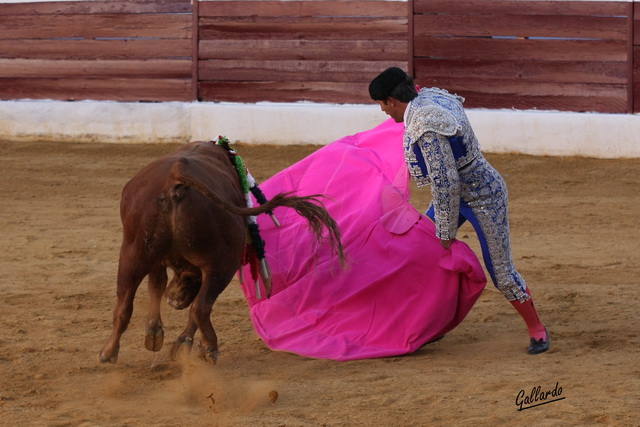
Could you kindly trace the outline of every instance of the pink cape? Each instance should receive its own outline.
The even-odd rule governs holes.
[[[313,358],[347,360],[391,356],[409,353],[456,327],[468,313],[486,285],[486,277],[476,256],[466,244],[455,240],[450,251],[444,250],[435,236],[435,225],[410,204],[409,179],[402,148],[403,125],[389,120],[373,129],[335,141],[262,183],[260,187],[268,198],[280,192],[293,192],[299,195],[322,194],[327,209],[340,226],[346,258],[345,270],[341,269],[336,254],[332,252],[327,239],[317,244],[305,221],[293,209],[279,208],[274,213],[283,226],[276,228],[268,215],[261,215],[258,220],[273,278],[273,292],[270,299],[256,299],[256,289],[247,265],[244,270],[245,282],[242,286],[249,305],[254,328],[268,347]]]

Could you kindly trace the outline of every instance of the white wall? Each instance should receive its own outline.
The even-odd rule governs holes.
[[[327,144],[341,137],[369,129],[387,119],[377,105],[344,105],[301,103],[267,103],[247,104],[225,103],[129,103],[86,101],[74,102],[25,100],[21,101],[0,101],[0,139],[19,141],[64,141],[126,143],[171,142],[185,143],[194,140],[208,140],[224,134],[232,141],[262,144]],[[511,152],[536,155],[581,156],[604,158],[640,158],[640,115],[471,109],[467,111],[484,151],[499,153]]]

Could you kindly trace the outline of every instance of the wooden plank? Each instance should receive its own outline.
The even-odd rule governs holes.
[[[201,40],[214,39],[270,39],[274,38],[285,39],[342,39],[351,40],[355,39],[372,40],[405,40],[407,31],[406,19],[385,19],[373,20],[366,18],[355,17],[345,18],[302,18],[275,19],[267,18],[208,18],[200,20],[199,32]]]
[[[74,1],[52,2],[10,3],[4,3],[0,4],[0,15],[49,15],[72,14],[129,13],[191,13],[191,0],[132,0],[130,1]]]
[[[349,83],[301,82],[199,82],[199,96],[202,101],[231,102],[241,102],[250,103],[263,101],[278,102],[294,102],[301,101],[326,102],[342,104],[353,103],[368,104],[372,103],[368,93],[368,82],[376,76],[372,75],[366,82]]]
[[[408,65],[405,71],[413,76],[414,70],[415,42],[416,40],[414,36],[415,31],[414,26],[414,16],[413,12],[414,6],[414,0],[407,0],[407,13],[408,17],[407,32],[407,39],[409,44],[408,51]]]
[[[640,7],[635,7],[634,3],[632,6],[634,10],[633,13],[633,28],[634,26],[633,39],[634,45],[640,45]]]
[[[596,83],[625,84],[627,80],[627,67],[625,62],[577,62],[514,61],[467,61],[419,59],[415,60],[416,71],[415,76],[419,78],[431,76],[445,76],[461,78],[473,78],[477,76],[490,80],[518,80],[530,83],[549,82],[562,83]]]
[[[633,46],[633,52],[634,60],[632,65],[633,71],[632,84],[634,109],[636,113],[640,110],[640,46]]]
[[[190,79],[84,79],[80,78],[72,79],[1,78],[0,79],[0,99],[43,99],[66,100],[89,100],[136,101],[190,101]]]
[[[634,6],[631,15],[635,21],[640,20],[640,8],[635,7],[635,4]],[[634,2],[631,3],[635,3],[635,0]]]
[[[640,74],[636,73],[634,73],[635,77],[633,86],[634,98],[634,103],[635,109],[634,113],[638,113],[638,107],[640,104]]]
[[[298,17],[321,16],[327,17],[334,16],[362,16],[371,18],[376,17],[407,17],[406,6],[404,2],[390,1],[333,1],[329,0],[317,1],[260,1],[204,1],[199,3],[199,13],[201,17],[239,17],[262,16],[283,16]]]
[[[422,86],[438,86],[466,97],[465,93],[471,91],[482,93],[509,94],[519,96],[548,96],[552,95],[563,96],[599,96],[611,96],[622,99],[626,98],[626,84],[561,83],[550,82],[533,84],[519,80],[502,80],[488,79],[480,75],[476,77],[461,78],[453,76],[425,77],[416,77],[416,81]]]
[[[190,44],[191,50],[191,80],[190,84],[191,88],[190,92],[191,94],[191,101],[197,101],[198,91],[197,83],[199,79],[198,70],[198,59],[199,55],[198,51],[199,47],[199,34],[198,30],[199,10],[199,1],[195,0],[193,3],[191,19],[191,29],[192,27]]]
[[[0,39],[0,58],[51,59],[149,59],[176,58],[190,58],[192,54],[189,39],[131,39],[109,40],[76,39],[66,40],[56,39],[20,40]]]
[[[383,59],[387,61],[406,61],[408,53],[408,44],[406,40],[282,40],[275,39],[265,40],[234,40],[223,39],[219,40],[201,40],[199,50],[199,59],[274,60],[374,60]]]
[[[191,39],[191,19],[190,15],[173,14],[169,15],[157,14],[131,14],[127,15],[117,14],[100,14],[96,15],[54,15],[46,17],[30,15],[0,16],[0,38],[9,39],[74,38],[151,38],[180,38]]]
[[[563,97],[554,95],[542,96],[528,96],[530,95],[519,96],[488,94],[478,94],[471,92],[467,95],[473,100],[468,103],[467,108],[507,109],[532,110],[568,111],[577,112],[612,113],[623,114],[626,110],[625,106],[626,102],[624,98],[604,96],[600,97],[587,96]]]
[[[30,59],[0,59],[0,77],[37,77],[60,78],[76,78],[80,77],[95,78],[113,77],[144,78],[156,79],[163,78],[171,79],[191,77],[191,60],[168,60],[164,59],[154,60],[52,60]]]
[[[533,39],[500,39],[481,37],[425,37],[414,40],[415,56],[420,57],[477,60],[529,60],[552,61],[626,61],[628,53],[625,40],[555,40]]]
[[[431,36],[473,36],[530,37],[583,38],[619,40],[626,40],[628,35],[627,18],[568,16],[542,16],[520,15],[415,15],[414,20],[416,39]]]
[[[628,19],[628,34],[630,35],[627,39],[627,52],[628,56],[627,65],[627,78],[628,82],[627,87],[627,113],[632,114],[635,108],[634,91],[634,47],[633,43],[634,25],[633,19]],[[627,7],[629,16],[634,16],[634,2],[630,2]]]
[[[626,112],[626,85],[583,84],[569,83],[560,84],[554,83],[541,83],[535,84],[514,80],[496,80],[479,78],[452,78],[444,76],[435,78],[426,77],[416,78],[416,82],[423,87],[441,87],[466,98],[465,107],[470,108],[486,108],[493,109],[504,108],[599,112],[622,113]]]
[[[228,81],[275,81],[286,82],[293,81],[306,82],[313,81],[336,82],[355,82],[368,81],[369,76],[375,77],[381,71],[392,66],[406,67],[406,61],[312,61],[278,60],[257,61],[251,60],[206,60],[199,62],[199,75],[201,81],[211,80]]]
[[[310,28],[307,26],[295,27],[290,31],[272,31],[268,28],[261,32],[245,31],[233,32],[219,31],[215,29],[200,29],[201,40],[213,40],[217,39],[234,40],[252,40],[256,39],[271,40],[375,40],[383,40],[404,41],[406,38],[406,30],[394,31],[395,32],[371,30],[367,26],[363,26],[357,33],[353,28],[343,31],[339,30],[333,31],[327,31],[321,28]],[[376,31],[371,33],[368,31]]]
[[[628,11],[625,2],[589,1],[528,1],[472,0],[468,1],[464,0],[414,0],[414,13],[421,14],[453,14],[518,15],[526,14],[531,15],[553,15],[616,16],[626,15]]]

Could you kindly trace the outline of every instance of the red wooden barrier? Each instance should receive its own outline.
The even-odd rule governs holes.
[[[287,102],[303,100],[320,102],[353,103],[370,103],[367,89],[369,81],[383,69],[390,66],[407,67],[407,3],[379,1],[330,1],[213,1],[201,2],[199,6],[199,96],[201,100],[250,101],[274,101]]]
[[[590,111],[623,113],[632,111],[628,90],[631,80],[629,65],[632,61],[629,46],[630,2],[598,2],[544,1],[414,0],[414,74],[419,84],[443,87],[466,97],[468,107]]]
[[[88,99],[126,101],[188,101],[192,99],[192,54],[191,43],[192,29],[190,0],[174,1],[160,0],[143,1],[65,2],[0,4],[0,99],[47,99],[70,100]]]
[[[631,2],[474,0],[411,0],[407,2],[364,0],[277,1],[106,0],[33,3],[0,3],[0,99],[31,99],[145,101],[307,101],[345,103],[369,103],[367,86],[372,77],[390,65],[411,70],[421,86],[439,86],[466,97],[468,107],[489,108],[542,109],[626,113],[640,110],[640,61],[633,61],[640,53],[640,14]]]

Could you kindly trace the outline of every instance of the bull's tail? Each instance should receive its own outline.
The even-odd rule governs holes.
[[[300,215],[306,219],[317,240],[322,240],[323,228],[327,229],[332,249],[338,255],[341,265],[344,265],[344,255],[340,231],[338,225],[328,212],[323,204],[319,199],[323,195],[295,196],[290,193],[280,193],[262,205],[253,207],[239,207],[219,198],[216,194],[212,193],[203,183],[193,176],[189,176],[185,169],[185,163],[179,161],[172,170],[172,179],[176,182],[185,186],[193,188],[208,198],[221,208],[236,215],[247,217],[269,212],[278,207],[288,207],[293,209]]]

